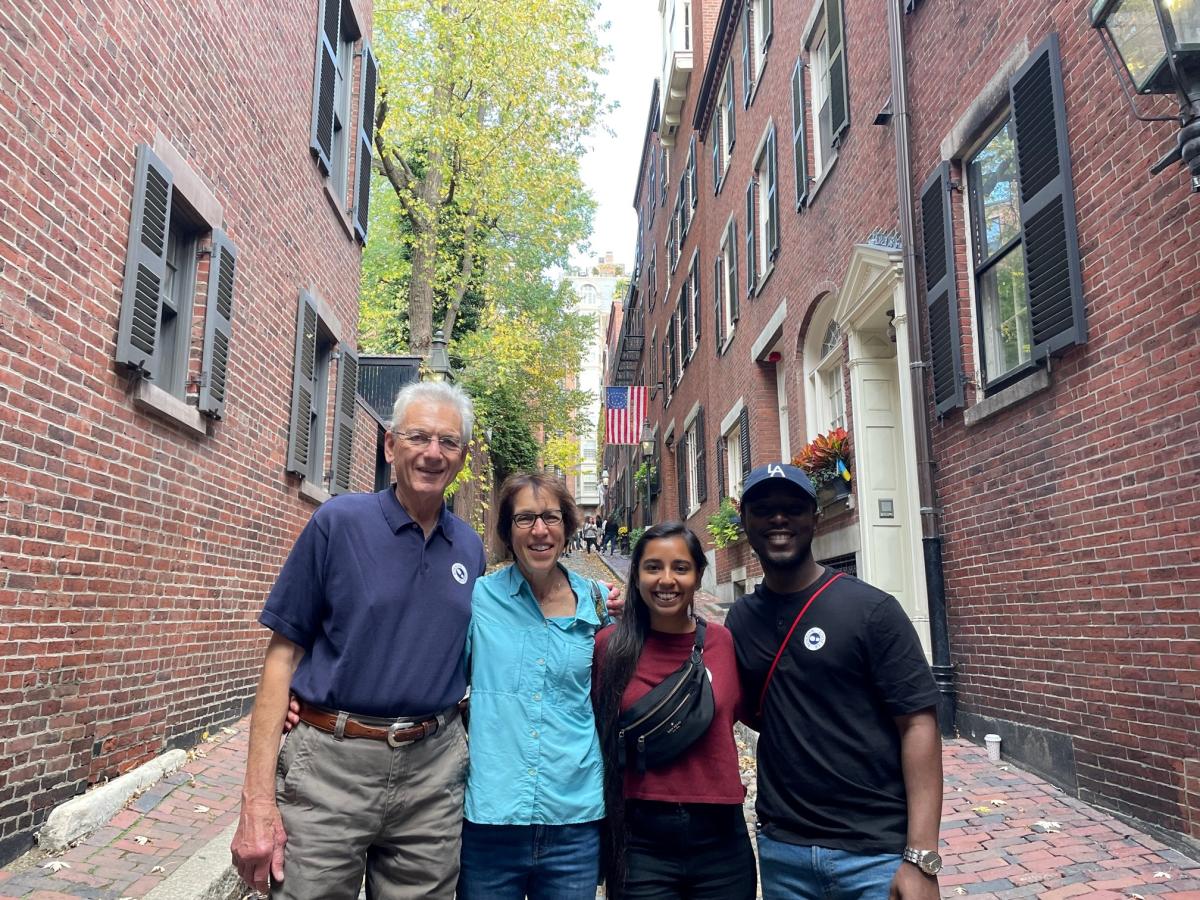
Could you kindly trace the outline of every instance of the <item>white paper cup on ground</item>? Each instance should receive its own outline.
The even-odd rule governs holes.
[[[1001,737],[997,734],[986,734],[984,738],[989,761],[994,762],[1000,762],[1000,755]]]

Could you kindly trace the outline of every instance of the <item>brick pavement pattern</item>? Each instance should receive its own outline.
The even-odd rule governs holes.
[[[964,740],[950,740],[944,747],[945,795],[941,836],[946,864],[940,880],[943,898],[967,895],[978,900],[1038,897],[1059,900],[1069,897],[1200,900],[1200,863],[1010,764],[991,764],[984,749]],[[142,897],[235,819],[243,774],[249,720],[245,717],[231,729],[216,729],[211,741],[201,744],[187,765],[132,801],[113,821],[55,859],[36,851],[0,870],[0,900],[23,897],[32,900],[117,900]],[[567,565],[586,576],[611,581],[614,575],[597,555],[568,558]],[[1039,823],[1057,823],[1047,833],[1034,830]],[[56,870],[45,866],[57,860],[67,865]],[[706,605],[710,615],[719,616],[719,609]]]

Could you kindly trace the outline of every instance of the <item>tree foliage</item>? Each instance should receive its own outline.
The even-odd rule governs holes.
[[[505,305],[488,299],[489,287],[516,274],[539,276],[548,266],[565,262],[571,246],[588,236],[594,204],[583,188],[578,168],[582,140],[595,123],[603,105],[596,84],[604,52],[590,26],[597,0],[389,0],[375,7],[375,49],[380,65],[380,100],[377,106],[375,142],[379,164],[389,189],[376,193],[370,243],[364,262],[363,339],[373,349],[402,349],[425,356],[435,326],[449,338],[462,334],[461,318]]]

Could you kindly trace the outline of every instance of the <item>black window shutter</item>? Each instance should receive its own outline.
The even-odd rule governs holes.
[[[132,200],[131,217],[115,356],[116,361],[140,370],[152,378],[157,374],[159,358],[158,345],[161,311],[161,289],[165,279],[170,213],[173,195],[173,177],[170,171],[147,145],[138,146]]]
[[[697,498],[699,503],[704,503],[707,499],[706,442],[705,432],[704,413],[702,405],[698,410],[695,424],[696,456],[696,480]]]
[[[778,193],[777,188],[777,141],[775,128],[772,126],[768,136],[767,147],[767,158],[768,164],[767,209],[762,212],[766,218],[766,237],[767,243],[766,252],[768,259],[774,259],[778,256],[779,246]]]
[[[290,472],[306,475],[309,470],[309,458],[312,409],[315,387],[318,316],[315,299],[306,291],[302,291],[299,298],[294,358],[294,373],[289,432],[289,439],[286,469]]]
[[[720,128],[719,123],[720,115],[718,111],[714,113],[710,129],[710,135],[709,140],[711,145],[712,163],[713,189],[714,195],[718,192],[721,180],[720,161]]]
[[[229,357],[237,249],[221,229],[213,229],[206,301],[205,322],[201,363],[201,380],[198,401],[199,411],[221,419],[227,395]]]
[[[751,457],[749,415],[748,408],[743,406],[738,419],[740,451],[743,482],[751,470]]]
[[[690,269],[691,295],[691,302],[693,322],[693,336],[694,348],[698,350],[702,331],[702,323],[701,286],[699,256],[697,255]]]
[[[690,330],[690,309],[689,305],[690,279],[685,278],[680,290],[677,312],[679,325],[680,341],[680,352],[681,362],[686,364],[692,349]]]
[[[801,60],[797,60],[792,76],[792,110],[794,169],[796,188],[796,208],[799,212],[808,199],[808,177],[805,111],[804,104],[805,97],[804,86],[804,66]]]
[[[330,491],[332,495],[351,491],[351,466],[353,458],[353,443],[358,375],[358,358],[356,353],[344,345],[340,350],[340,360],[338,364],[337,393],[335,402],[334,435],[331,463],[333,476]]]
[[[723,295],[724,287],[723,283],[724,267],[723,256],[718,255],[714,261],[714,287],[713,291],[714,301],[714,338],[716,353],[720,353],[723,336],[726,326],[722,319],[723,315]]]
[[[695,210],[697,204],[698,194],[697,160],[696,147],[696,135],[693,131],[690,142],[688,164],[687,176],[689,183],[689,223],[691,218],[690,212]]]
[[[772,0],[761,0],[760,4],[759,13],[762,17],[762,29],[763,33],[762,48],[764,54],[771,41],[773,28],[773,17]]]
[[[830,81],[831,138],[836,141],[849,123],[847,68],[845,49],[843,7],[842,0],[827,0],[825,5]]]
[[[728,494],[725,478],[727,465],[726,461],[727,447],[725,436],[721,436],[717,438],[715,446],[716,451],[715,456],[715,460],[718,494],[717,500],[724,499]]]
[[[662,389],[661,393],[663,406],[666,407],[669,398],[671,385],[671,371],[670,358],[672,353],[671,344],[671,330],[669,321],[661,348],[661,368],[660,377],[662,381]]]
[[[728,143],[731,153],[736,139],[734,77],[731,62],[726,69],[726,101],[728,136]]]
[[[677,504],[680,521],[687,519],[688,500],[687,479],[687,440],[685,435],[676,444]]]
[[[747,296],[753,295],[756,281],[756,259],[755,236],[756,231],[755,212],[755,192],[756,184],[753,179],[747,184],[746,197],[746,213],[747,223],[745,241],[747,264]]]
[[[313,97],[313,105],[310,132],[310,148],[324,173],[328,174],[331,168],[332,143],[336,78],[336,66],[340,36],[340,0],[319,0],[319,15]]]
[[[736,222],[732,222],[730,237],[727,246],[727,251],[730,255],[731,261],[730,267],[731,271],[729,291],[730,319],[729,328],[740,319],[740,297],[738,288],[739,282],[738,275],[737,252],[738,240],[737,242]]]
[[[922,239],[924,258],[924,281],[930,340],[930,361],[932,369],[935,405],[938,416],[963,404],[964,400],[954,262],[954,248],[949,190],[949,163],[943,162],[926,182],[921,191]]]
[[[748,108],[750,100],[752,83],[751,78],[751,62],[750,49],[751,45],[750,22],[750,5],[748,1],[743,9],[742,24],[742,57],[743,107]]]
[[[377,65],[369,46],[364,42],[361,69],[357,177],[352,218],[357,239],[364,244],[367,238],[373,138],[375,129],[374,120],[378,74]]]
[[[1016,151],[1020,181],[1020,207],[1033,340],[1032,355],[1037,359],[1086,340],[1086,326],[1061,69],[1057,35],[1051,34],[1010,80],[1009,87],[1016,134]]]

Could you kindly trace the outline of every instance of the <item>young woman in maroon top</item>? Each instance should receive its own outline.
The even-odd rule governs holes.
[[[618,768],[618,716],[680,667],[691,653],[696,625],[691,607],[707,562],[698,538],[680,522],[668,522],[648,528],[633,549],[625,613],[618,623],[597,633],[592,690],[605,768],[606,816],[602,865],[609,898],[703,898],[738,900],[756,897],[756,867],[742,808],[745,792],[740,775],[732,724],[741,715],[741,694],[731,634],[719,624],[707,623],[703,656],[713,687],[715,712],[707,732],[669,764],[639,774],[635,765]]]

